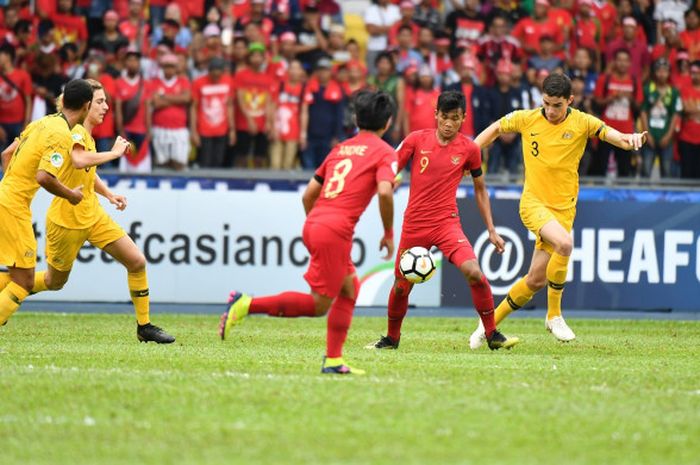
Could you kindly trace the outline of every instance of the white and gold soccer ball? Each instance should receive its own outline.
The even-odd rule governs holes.
[[[423,247],[416,246],[406,250],[401,254],[399,268],[403,276],[412,283],[417,284],[422,283],[428,280],[434,275],[436,268],[435,261],[430,251]]]

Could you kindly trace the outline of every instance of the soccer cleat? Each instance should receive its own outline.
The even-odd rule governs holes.
[[[354,368],[346,364],[342,358],[329,358],[324,355],[324,359],[321,371],[322,374],[336,374],[345,375],[349,374],[360,375],[365,375],[365,371],[360,369]]]
[[[472,334],[469,339],[469,345],[470,349],[475,350],[480,348],[486,341],[485,329],[482,322],[479,318],[479,323],[477,328]]]
[[[377,342],[371,343],[365,346],[366,349],[394,349],[394,350],[398,349],[400,339],[395,341],[391,337],[387,335],[388,336],[381,336]]]
[[[141,342],[155,342],[159,344],[167,344],[175,342],[175,337],[169,334],[162,329],[150,323],[143,325],[137,325],[137,339]]]
[[[229,296],[227,311],[222,314],[219,326],[219,334],[222,340],[224,340],[232,328],[238,324],[247,316],[252,298],[245,294],[236,291],[232,291]]]
[[[545,327],[554,337],[560,341],[564,342],[568,342],[574,340],[576,336],[572,330],[568,326],[562,316],[558,316],[551,319],[545,320]]]
[[[486,338],[488,345],[489,349],[493,350],[497,350],[501,348],[510,349],[516,345],[520,342],[519,338],[506,336],[501,333],[495,329],[490,338]]]

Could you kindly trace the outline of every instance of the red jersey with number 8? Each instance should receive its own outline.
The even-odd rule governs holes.
[[[307,222],[323,223],[346,238],[351,239],[356,224],[377,190],[377,184],[382,181],[394,182],[397,170],[397,156],[393,148],[376,135],[368,132],[362,132],[356,136],[341,143],[332,149],[320,167],[316,170],[315,175],[323,179],[322,191],[307,218]]]
[[[398,147],[399,170],[403,169],[412,157],[410,192],[408,205],[404,215],[404,230],[409,223],[414,230],[422,225],[433,229],[436,221],[457,217],[458,212],[456,197],[457,188],[466,171],[481,171],[481,154],[477,145],[461,133],[446,145],[440,144],[435,129],[426,129],[410,133]]]

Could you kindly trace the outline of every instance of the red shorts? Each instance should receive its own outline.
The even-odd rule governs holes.
[[[339,236],[337,232],[322,224],[307,223],[304,226],[302,239],[311,256],[308,269],[304,277],[314,292],[327,297],[334,298],[338,296],[342,287],[344,279],[349,275],[354,274],[356,271],[351,259],[352,240],[348,240]]]
[[[402,252],[412,247],[419,246],[424,247],[429,250],[432,246],[436,246],[451,263],[458,267],[463,263],[469,260],[476,260],[476,256],[470,243],[463,231],[459,218],[447,222],[441,223],[438,227],[431,229],[402,229],[401,237],[395,264],[395,275],[398,279],[402,277],[399,267],[400,259]]]

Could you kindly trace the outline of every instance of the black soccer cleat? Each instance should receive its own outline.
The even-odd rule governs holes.
[[[367,349],[391,349],[395,350],[398,349],[400,339],[395,341],[391,337],[387,335],[388,336],[381,336],[377,342],[371,343],[364,347]]]
[[[510,349],[516,345],[520,342],[519,338],[506,336],[501,333],[497,330],[494,330],[490,336],[491,337],[487,337],[487,341],[489,349],[493,350],[497,350],[501,348]]]
[[[150,323],[143,325],[137,325],[137,337],[140,342],[155,342],[159,344],[167,344],[175,342],[175,337],[169,334],[162,329]]]

